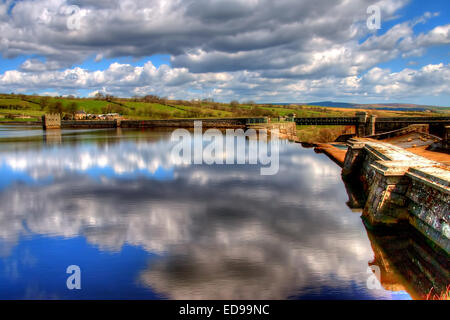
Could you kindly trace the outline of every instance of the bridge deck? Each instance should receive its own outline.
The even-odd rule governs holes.
[[[297,125],[356,125],[360,123],[358,117],[316,117],[314,118],[295,118],[294,120]],[[383,122],[415,124],[421,124],[444,123],[442,124],[450,123],[450,117],[385,117],[379,117],[381,118],[376,118],[376,122]]]
[[[297,125],[354,125],[358,123],[358,118],[356,117],[319,117],[315,118],[295,118],[294,120]]]

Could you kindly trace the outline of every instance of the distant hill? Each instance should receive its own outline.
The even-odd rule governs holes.
[[[346,108],[359,108],[360,105],[351,103],[340,102],[326,101],[323,101],[319,102],[314,102],[308,103],[305,105],[322,106],[327,107]]]
[[[446,107],[426,106],[417,104],[399,103],[386,103],[366,104],[362,104],[342,102],[324,101],[314,102],[306,103],[306,105],[313,106],[330,107],[337,108],[360,109],[375,109],[380,110],[403,111],[421,111],[441,109]]]
[[[419,111],[434,110],[446,107],[429,106],[413,104],[394,103],[382,104],[359,104],[342,102],[324,101],[320,102],[316,102],[306,103],[306,105],[316,106],[331,107],[340,108],[363,109],[376,109],[380,110],[403,111]]]

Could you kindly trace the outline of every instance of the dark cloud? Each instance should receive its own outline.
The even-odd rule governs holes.
[[[282,101],[323,97],[334,98],[362,95],[366,97],[390,96],[397,97],[409,91],[421,95],[422,90],[415,91],[416,81],[402,79],[404,86],[389,86],[381,83],[379,88],[361,87],[368,79],[367,74],[381,63],[395,59],[422,55],[429,46],[450,44],[450,25],[437,26],[431,31],[415,35],[413,27],[435,17],[437,13],[426,13],[409,21],[396,24],[381,35],[368,30],[366,25],[367,7],[374,4],[371,0],[338,1],[242,0],[131,1],[45,0],[39,2],[26,0],[17,2],[11,12],[7,13],[8,2],[0,4],[0,51],[4,57],[34,56],[21,65],[20,71],[0,74],[0,90],[27,92],[51,87],[63,94],[73,94],[82,89],[100,90],[123,96],[152,93],[179,98],[200,98],[192,94],[192,90],[212,95],[218,100],[249,99],[260,101]],[[107,70],[96,72],[76,69],[76,65],[94,57],[98,61],[104,58],[132,57],[140,58],[156,54],[170,54],[171,68],[163,66],[156,70],[149,62],[142,68],[112,64]],[[394,19],[407,0],[383,0],[375,3],[381,7],[383,21]],[[441,79],[446,77],[442,72],[448,67],[444,65],[437,78]],[[448,92],[438,85],[432,92]],[[78,81],[65,77],[76,72]],[[417,69],[414,78],[418,78],[423,71]]]

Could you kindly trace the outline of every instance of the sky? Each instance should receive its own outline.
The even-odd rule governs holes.
[[[174,99],[198,99],[209,98],[224,102],[233,100],[272,103],[312,102],[325,100],[364,103],[390,103],[397,102],[430,105],[450,106],[450,1],[442,0],[221,0],[0,0],[0,92],[33,94],[91,96],[98,92],[123,97],[154,94]]]

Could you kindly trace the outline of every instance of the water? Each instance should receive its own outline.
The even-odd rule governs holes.
[[[344,144],[336,143],[332,143],[332,147],[333,146],[339,149],[343,150],[347,150],[349,148]]]
[[[259,166],[237,165],[228,166],[180,165],[173,163],[170,153],[170,132],[159,131],[73,130],[50,132],[46,135],[38,128],[0,128],[0,299],[308,299],[410,299],[402,279],[396,287],[368,289],[367,282],[374,273],[367,269],[376,259],[373,247],[377,248],[360,219],[360,212],[354,212],[345,204],[349,199],[340,175],[340,168],[325,156],[293,143],[283,142],[280,147],[280,170],[276,176],[261,176]],[[66,286],[66,267],[77,264],[81,270],[81,290],[68,290]]]

